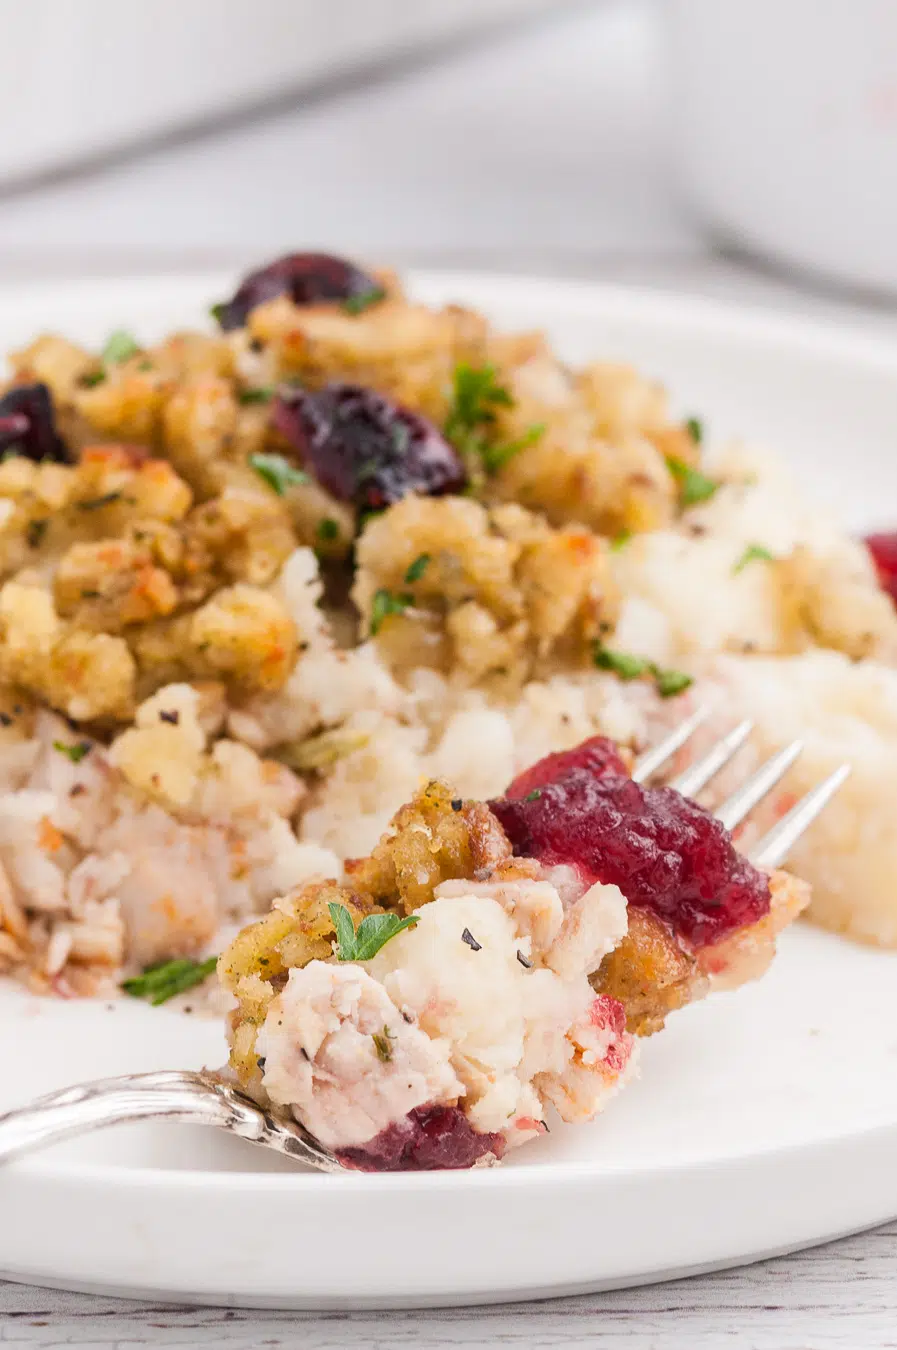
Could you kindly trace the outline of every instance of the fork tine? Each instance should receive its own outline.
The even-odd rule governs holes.
[[[750,856],[755,866],[767,871],[782,865],[796,842],[818,815],[850,774],[851,766],[845,763],[805,795],[755,846]]]
[[[767,760],[749,779],[732,793],[714,813],[728,831],[733,830],[782,778],[801,753],[804,743],[800,740],[795,740]]]
[[[709,714],[709,708],[702,705],[656,745],[647,750],[636,759],[631,777],[637,782],[642,783],[665,764],[687,741],[698,727],[705,721]]]
[[[672,780],[669,786],[686,796],[694,796],[728,763],[750,734],[754,724],[751,719],[745,719],[713,745],[705,755]]]

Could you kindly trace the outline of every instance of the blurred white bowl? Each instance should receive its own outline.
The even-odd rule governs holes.
[[[842,283],[897,293],[897,2],[893,0],[666,0],[675,156],[685,192],[710,226],[734,243],[781,263],[813,270]]]
[[[0,91],[0,179],[33,174],[248,105],[377,58],[399,54],[427,42],[458,35],[553,3],[547,0],[146,0],[0,0],[0,41],[5,59]]]

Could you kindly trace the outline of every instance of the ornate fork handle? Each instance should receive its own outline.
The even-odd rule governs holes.
[[[82,1133],[119,1123],[142,1120],[159,1120],[215,1126],[252,1142],[270,1147],[321,1170],[341,1171],[338,1161],[296,1127],[287,1127],[277,1122],[236,1088],[212,1073],[181,1071],[164,1071],[98,1080],[55,1092],[0,1116],[0,1163]]]

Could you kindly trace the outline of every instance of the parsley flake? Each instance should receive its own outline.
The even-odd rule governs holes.
[[[422,553],[411,563],[406,572],[404,579],[406,584],[414,584],[422,578],[431,560],[431,555],[427,553]]]
[[[358,294],[347,297],[342,303],[342,309],[347,313],[354,316],[362,313],[371,307],[383,301],[386,297],[386,290],[382,287],[376,286]]]
[[[173,960],[148,967],[141,975],[124,981],[121,988],[132,997],[145,999],[153,1006],[157,1006],[205,981],[216,969],[218,957],[213,956],[201,962],[186,958]]]
[[[53,748],[64,755],[74,764],[80,763],[91,750],[91,743],[88,741],[81,741],[74,744],[67,744],[63,742],[54,740],[53,743]]]
[[[394,593],[385,588],[379,588],[375,593],[372,602],[370,624],[370,636],[376,636],[386,618],[392,615],[402,615],[408,607],[414,604],[414,597],[406,593]]]
[[[692,440],[699,445],[702,443],[704,436],[704,429],[702,421],[695,417],[689,417],[684,424],[685,428]]]
[[[265,387],[249,388],[239,391],[237,398],[238,402],[241,406],[249,406],[259,404],[266,404],[274,398],[275,390],[273,386]]]
[[[249,464],[277,495],[283,496],[290,487],[309,482],[307,474],[297,469],[281,455],[273,453],[253,453],[248,458]]]
[[[105,370],[96,370],[82,375],[79,382],[83,388],[92,388],[102,383],[106,378]]]
[[[228,306],[225,302],[220,302],[211,305],[208,312],[211,318],[220,325],[223,319]]]
[[[117,330],[111,334],[102,350],[100,358],[105,366],[119,364],[129,359],[140,352],[141,348],[132,334],[124,330]]]
[[[737,575],[752,562],[756,561],[775,562],[775,557],[765,546],[757,544],[748,544],[732,569],[732,576]]]
[[[669,668],[665,670],[652,664],[652,673],[654,677],[657,690],[661,697],[666,698],[673,697],[683,692],[693,684],[693,677],[684,672]]]
[[[400,919],[395,913],[372,914],[364,917],[356,930],[350,911],[342,904],[331,902],[327,907],[336,932],[336,954],[339,961],[365,961],[370,959],[389,941],[400,932],[419,923],[419,916],[411,915]]]
[[[499,382],[495,368],[490,364],[475,368],[461,361],[454,370],[452,403],[444,426],[445,435],[468,461],[473,461],[490,473],[497,472],[516,454],[539,439],[544,434],[545,425],[533,425],[519,440],[502,444],[490,442],[489,435],[496,421],[496,408],[513,408],[514,400],[509,390]]]
[[[673,457],[667,457],[667,463],[669,470],[680,486],[680,503],[683,508],[698,504],[710,499],[720,487],[719,483],[705,475],[699,470]]]
[[[529,792],[523,799],[526,802],[530,802],[539,799],[541,795],[541,788],[536,788]]]
[[[625,681],[633,680],[651,671],[651,662],[647,659],[628,653],[612,650],[606,647],[601,642],[596,642],[593,651],[594,664],[600,669],[612,672]]]
[[[373,1033],[372,1038],[378,1057],[383,1062],[390,1062],[392,1059],[392,1048],[390,1042],[394,1038],[391,1034],[385,1024],[381,1033]]]
[[[627,529],[623,529],[615,536],[610,540],[610,548],[612,552],[620,552],[633,537],[633,532]]]
[[[485,467],[490,473],[494,473],[505,466],[511,459],[521,451],[538,442],[546,431],[546,424],[540,423],[531,426],[524,435],[515,441],[494,445],[484,444],[480,451]]]
[[[334,542],[339,536],[339,526],[337,521],[332,518],[325,517],[319,521],[316,530],[316,534],[318,539],[323,542]]]
[[[653,678],[658,694],[665,699],[685,691],[693,682],[693,677],[684,672],[669,668],[662,668],[649,659],[629,653],[614,651],[605,647],[600,641],[595,643],[593,654],[594,663],[598,668],[614,672],[621,680],[628,681],[648,675]]]
[[[461,361],[455,368],[453,380],[453,402],[446,421],[445,430],[450,439],[457,435],[463,437],[495,422],[495,407],[513,407],[513,399],[508,389],[497,381],[495,368],[490,363],[478,368]]]

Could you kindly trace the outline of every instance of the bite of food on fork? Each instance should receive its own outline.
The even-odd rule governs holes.
[[[733,988],[763,973],[774,953],[776,936],[807,907],[810,887],[778,866],[850,772],[844,765],[792,807],[745,856],[735,846],[730,833],[769,793],[801,751],[795,742],[764,763],[712,813],[691,799],[727,764],[751,731],[747,722],[724,735],[666,786],[653,785],[705,718],[700,709],[637,759],[603,736],[546,757],[513,780],[502,797],[486,802],[458,798],[447,783],[431,780],[402,808],[370,856],[347,863],[345,881],[312,881],[276,901],[271,912],[242,929],[218,961],[218,977],[235,1001],[229,1017],[230,1066],[224,1075],[146,1075],[131,1079],[124,1094],[117,1080],[56,1095],[43,1108],[51,1138],[76,1131],[139,1115],[213,1123],[327,1170],[338,1166],[369,1171],[455,1169],[496,1162],[516,1147],[549,1131],[548,1114],[577,1123],[596,1117],[636,1070],[639,1038],[660,1031],[668,1014],[718,988]],[[24,1141],[14,1113],[0,1119],[0,1159],[42,1143],[38,1103]]]

